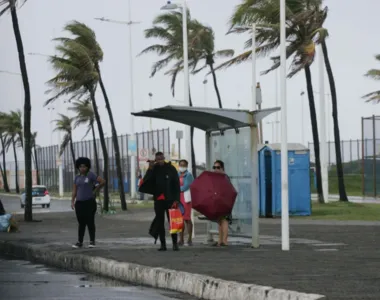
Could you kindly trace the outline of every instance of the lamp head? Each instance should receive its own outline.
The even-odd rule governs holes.
[[[179,8],[179,6],[178,5],[171,2],[172,1],[167,1],[167,4],[161,7],[161,10],[173,10]]]

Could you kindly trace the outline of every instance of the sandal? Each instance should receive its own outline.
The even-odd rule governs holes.
[[[221,243],[220,246],[225,247],[229,246],[227,245],[229,244]]]
[[[216,242],[211,246],[217,247],[219,247],[223,244],[220,244],[217,242]]]

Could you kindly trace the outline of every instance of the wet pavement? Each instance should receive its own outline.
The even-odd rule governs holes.
[[[193,297],[173,292],[160,290],[156,290],[138,286],[131,286],[121,282],[106,279],[80,273],[64,272],[41,265],[34,264],[26,261],[16,260],[9,258],[0,257],[0,291],[1,299],[14,300],[26,299],[31,300],[42,300],[46,299],[63,300],[89,299],[93,300],[102,299],[116,300],[120,299],[129,300],[167,300],[171,299],[196,300]]]
[[[55,251],[72,255],[85,255],[101,257],[119,261],[206,275],[229,280],[263,285],[309,293],[327,295],[328,299],[350,300],[380,299],[380,278],[378,274],[380,267],[380,253],[377,248],[380,243],[380,222],[334,221],[290,220],[291,252],[281,251],[280,220],[260,220],[260,231],[262,246],[258,249],[250,249],[249,239],[239,238],[230,238],[230,247],[218,248],[205,245],[206,223],[196,222],[196,237],[193,247],[182,247],[179,252],[168,251],[164,253],[156,251],[157,246],[149,236],[148,231],[153,215],[152,209],[139,209],[108,216],[97,216],[97,248],[72,250],[70,246],[76,239],[77,226],[74,212],[34,215],[43,222],[25,223],[20,219],[20,232],[12,234],[0,234],[0,240],[37,246],[43,251]]]

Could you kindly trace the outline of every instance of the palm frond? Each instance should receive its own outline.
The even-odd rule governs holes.
[[[235,53],[233,49],[223,49],[225,50],[220,50],[216,51],[214,55],[216,59],[217,58],[223,58],[232,57],[234,54]]]
[[[365,75],[367,77],[369,77],[375,80],[380,80],[380,70],[378,69],[372,69],[368,71]]]
[[[64,134],[60,147],[59,154],[61,157],[63,154],[70,142],[71,134],[68,133]]]
[[[252,54],[252,50],[248,50],[223,63],[216,67],[215,70],[224,69],[230,67],[234,65],[237,65],[242,63],[245,62],[251,58]]]

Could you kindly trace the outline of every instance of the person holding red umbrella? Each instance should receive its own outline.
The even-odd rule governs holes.
[[[215,246],[221,247],[229,245],[228,244],[228,230],[229,226],[232,222],[232,214],[231,214],[224,216],[220,217],[217,221],[218,225],[219,237],[218,242],[213,245]],[[226,174],[225,173],[224,162],[220,160],[216,160],[214,163],[213,168],[214,172],[225,174],[228,179],[229,179],[228,175]]]

